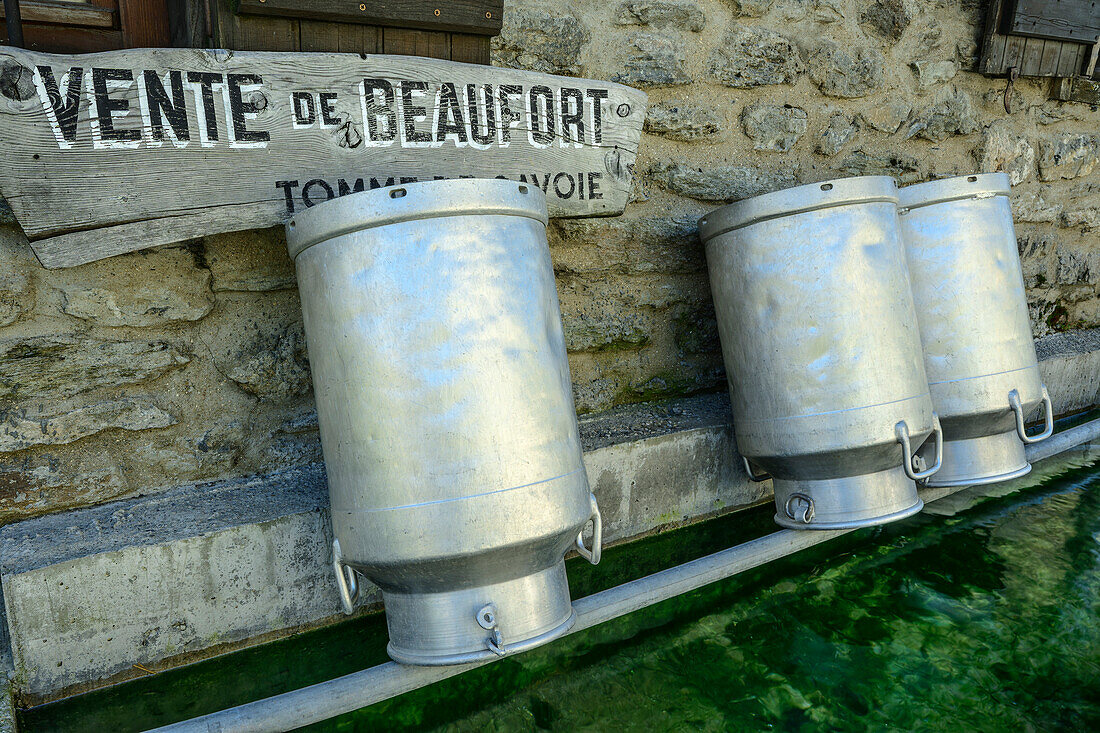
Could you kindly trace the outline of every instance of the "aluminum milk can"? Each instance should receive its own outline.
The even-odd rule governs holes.
[[[950,178],[902,188],[899,192],[901,231],[906,247],[932,400],[944,430],[943,467],[928,483],[936,487],[998,482],[1026,474],[1031,468],[1025,457],[1024,444],[1040,441],[1054,432],[1051,402],[1040,376],[1028,316],[1025,292],[1009,201],[1010,180],[1003,172]],[[1025,433],[1024,421],[1042,404],[1045,414],[1045,427],[1037,436]]]
[[[723,352],[731,393],[737,445],[752,476],[750,463],[772,475],[779,524],[789,528],[832,529],[881,524],[911,515],[923,508],[914,483],[935,473],[939,459],[926,463],[913,453],[932,434],[939,445],[939,428],[927,388],[916,316],[898,227],[896,182],[890,177],[857,177],[801,186],[740,201],[713,212],[700,221],[700,235],[705,244]]]
[[[540,189],[512,181],[468,179],[415,183],[348,195],[300,212],[287,224],[288,250],[295,259],[331,500],[335,569],[345,611],[351,613],[360,574],[382,588],[393,660],[410,664],[457,664],[531,648],[566,633],[574,622],[563,557],[572,546],[595,564],[600,555],[600,518],[584,469],[556,289],[546,238],[547,208]],[[586,547],[581,532],[592,520],[594,537]]]

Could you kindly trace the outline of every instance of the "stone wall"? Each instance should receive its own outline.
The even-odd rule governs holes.
[[[503,34],[493,42],[494,64],[613,80],[646,89],[651,105],[638,161],[634,199],[623,218],[555,221],[550,231],[578,409],[590,413],[619,404],[723,389],[724,379],[702,249],[694,232],[696,218],[724,202],[802,182],[869,173],[893,174],[904,182],[976,171],[1006,170],[1017,185],[1014,201],[1035,334],[1100,325],[1100,112],[1085,105],[1049,101],[1049,82],[1019,80],[1005,112],[1004,81],[974,74],[983,2],[879,0],[645,0],[621,2],[527,0],[508,3]],[[39,268],[17,226],[0,222],[0,523],[194,482],[316,463],[320,453],[294,274],[280,230],[226,234],[57,272]]]

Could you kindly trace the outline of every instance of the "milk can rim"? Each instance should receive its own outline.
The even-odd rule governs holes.
[[[1011,182],[1007,173],[999,172],[950,177],[907,186],[899,190],[899,208],[907,210],[949,201],[988,197],[998,195],[1008,195],[1011,190]]]
[[[898,190],[896,180],[889,176],[858,176],[806,184],[756,196],[732,203],[711,212],[699,220],[699,235],[704,243],[724,233],[763,221],[845,205],[880,202],[898,204]]]
[[[295,214],[285,225],[288,252],[292,260],[313,245],[345,234],[408,221],[463,215],[510,215],[534,219],[545,225],[549,222],[545,196],[537,185],[502,179],[446,179],[394,185],[350,194],[325,201]]]

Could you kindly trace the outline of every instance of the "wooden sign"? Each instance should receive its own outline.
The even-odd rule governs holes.
[[[551,216],[574,217],[621,214],[628,199],[647,95],[617,84],[415,57],[376,55],[210,51],[187,49],[142,49],[63,57],[4,47],[0,59],[0,188],[46,268],[71,266],[133,250],[214,233],[276,225],[303,208],[350,193],[393,184],[454,177],[505,178],[535,184],[546,193]]]

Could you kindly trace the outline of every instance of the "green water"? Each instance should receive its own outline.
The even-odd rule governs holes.
[[[888,527],[861,531],[786,559],[421,690],[309,727],[311,731],[401,730],[499,731],[526,730],[869,730],[1100,730],[1100,472],[1095,465],[1070,469],[1025,491],[986,501],[953,516],[922,515]],[[384,661],[385,623],[371,616],[22,713],[23,730],[138,730],[285,691]],[[607,551],[600,567],[569,564],[574,596],[580,596],[771,531],[769,511],[727,517]]]

